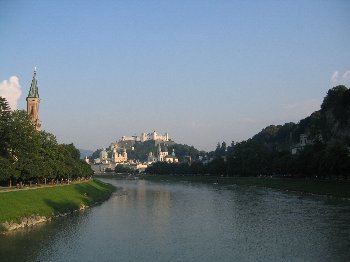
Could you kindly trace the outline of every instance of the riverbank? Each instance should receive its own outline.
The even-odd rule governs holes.
[[[115,188],[115,187],[97,180],[92,180],[85,183],[74,184],[62,186],[39,188],[32,190],[20,190],[0,193],[0,232],[12,230],[23,227],[35,225],[35,224],[47,221],[54,217],[70,213],[77,210],[83,209],[96,203],[102,202],[110,197]]]
[[[350,183],[345,181],[331,181],[300,178],[278,178],[256,177],[227,177],[205,176],[192,176],[170,175],[143,175],[139,177],[146,180],[157,181],[167,180],[170,181],[186,181],[191,182],[216,183],[226,185],[234,184],[244,186],[251,186],[264,187],[288,191],[295,191],[309,194],[322,195],[350,199]]]

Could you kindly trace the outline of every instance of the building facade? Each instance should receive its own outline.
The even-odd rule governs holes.
[[[178,163],[179,161],[177,157],[175,156],[175,152],[174,148],[171,155],[168,155],[163,158],[164,163],[165,162],[170,163]]]
[[[119,144],[122,142],[142,142],[151,141],[164,142],[169,141],[171,140],[168,133],[166,133],[163,135],[159,134],[155,131],[154,131],[150,133],[143,133],[139,136],[122,136],[118,143]]]
[[[155,155],[151,152],[149,153],[148,158],[148,162],[149,164],[157,162],[177,163],[179,162],[178,158],[175,155],[175,153],[174,148],[171,156],[165,148],[163,151],[160,144],[158,144],[157,154]]]
[[[305,134],[301,134],[300,137],[300,142],[291,147],[291,152],[293,155],[301,151],[308,145],[312,145],[314,142],[313,140],[309,140],[307,135]]]
[[[159,162],[163,162],[165,157],[168,156],[168,151],[166,150],[163,151],[161,148],[160,144],[159,143],[157,152],[158,156],[157,161]]]
[[[33,77],[28,95],[26,99],[27,103],[27,112],[29,116],[30,119],[34,125],[36,130],[40,132],[42,123],[39,118],[39,109],[40,101],[36,76],[36,68],[34,68],[34,72]]]
[[[112,157],[112,162],[115,163],[125,163],[129,160],[128,159],[127,153],[125,148],[124,148],[122,153],[118,153],[117,149],[114,148],[113,150]]]
[[[141,142],[150,141],[150,140],[159,141],[169,141],[169,135],[170,134],[166,133],[163,135],[159,134],[155,131],[151,133],[142,133],[140,139]]]

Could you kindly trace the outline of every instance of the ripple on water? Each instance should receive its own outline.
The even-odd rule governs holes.
[[[0,253],[1,261],[218,261],[345,261],[350,255],[350,206],[348,201],[311,196],[262,188],[242,187],[235,185],[213,185],[194,183],[151,182],[140,180],[104,180],[117,186],[117,191],[108,201],[85,212],[58,219],[32,230],[20,232],[6,236],[0,236]]]

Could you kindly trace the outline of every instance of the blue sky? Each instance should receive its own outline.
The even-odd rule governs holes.
[[[350,1],[140,1],[12,1],[0,0],[0,84],[12,76],[18,77],[22,92],[17,107],[23,110],[33,71],[33,67],[37,65],[39,90],[41,98],[40,113],[44,129],[55,134],[60,142],[73,143],[79,148],[94,149],[107,146],[124,135],[132,135],[155,130],[161,133],[168,132],[175,141],[192,145],[200,149],[209,150],[214,149],[218,141],[239,141],[247,139],[269,124],[280,124],[301,119],[318,109],[328,89],[337,84],[350,85]]]

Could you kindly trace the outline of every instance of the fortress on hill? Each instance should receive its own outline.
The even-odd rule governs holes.
[[[155,131],[151,132],[153,133],[141,133],[141,135],[139,136],[122,136],[121,140],[119,141],[138,141],[143,142],[152,140],[156,141],[161,142],[169,141],[170,140],[168,132],[163,135],[159,134]]]
[[[129,150],[133,150],[135,143],[139,142],[143,143],[144,142],[153,141],[155,145],[161,144],[166,145],[171,145],[175,142],[171,140],[168,133],[163,134],[165,135],[159,134],[155,131],[154,131],[150,133],[141,133],[140,137],[136,135],[132,136],[122,136],[118,141],[114,142],[113,141],[110,145],[111,150],[113,150],[113,148],[117,148],[122,149],[120,148],[125,148]]]

